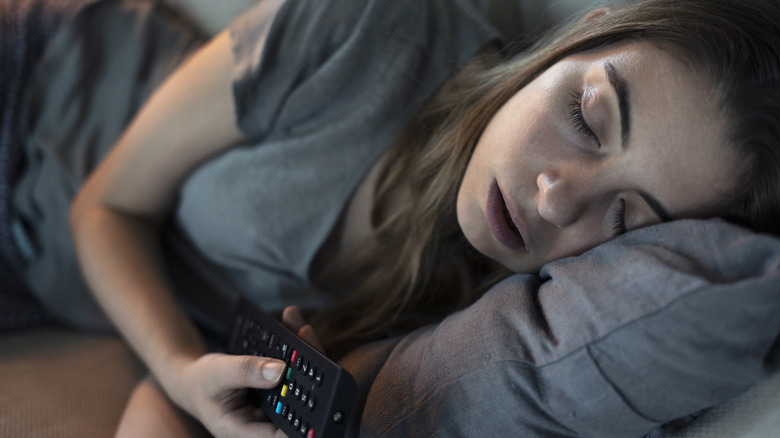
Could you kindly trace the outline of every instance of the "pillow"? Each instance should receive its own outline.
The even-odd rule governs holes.
[[[515,275],[498,284],[473,305],[438,324],[421,329],[393,342],[370,345],[345,358],[344,365],[361,376],[365,399],[360,436],[405,437],[428,436],[621,437],[640,436],[662,424],[731,399],[778,369],[780,318],[780,239],[759,235],[718,220],[703,221],[679,221],[641,229],[575,257],[548,264],[539,275]],[[360,361],[360,357],[382,358],[374,361]]]

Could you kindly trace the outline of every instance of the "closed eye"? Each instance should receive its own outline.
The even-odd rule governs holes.
[[[571,96],[571,101],[569,104],[569,118],[576,131],[584,138],[589,141],[595,142],[597,147],[601,147],[598,137],[588,124],[584,117],[582,106],[583,92],[572,89],[570,94]]]
[[[613,232],[615,236],[619,236],[628,232],[626,222],[626,200],[621,198],[613,221]]]

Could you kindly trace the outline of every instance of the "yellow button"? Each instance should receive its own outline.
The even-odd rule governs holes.
[[[287,385],[284,385],[281,390],[281,395],[282,397],[286,397],[288,390],[288,389]]]

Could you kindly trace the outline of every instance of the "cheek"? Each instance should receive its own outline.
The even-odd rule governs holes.
[[[531,101],[527,105],[519,106],[512,116],[499,119],[491,140],[495,143],[494,153],[502,157],[501,163],[510,166],[515,169],[519,167],[529,167],[538,168],[552,165],[561,160],[571,158],[572,148],[568,146],[572,141],[565,136],[567,125],[562,125],[560,114],[549,102],[536,102]]]
[[[459,188],[456,200],[456,216],[460,226],[467,238],[471,239],[479,224],[479,219],[481,214],[480,197],[479,191],[482,184],[481,181],[485,179],[485,172],[475,152],[475,156],[473,156],[468,165],[462,182]]]
[[[467,179],[464,179],[463,183],[460,188],[457,195],[456,204],[456,214],[458,222],[461,228],[465,230],[464,226],[469,223],[469,195],[467,188]]]
[[[482,168],[489,168],[491,172],[507,173],[516,170],[539,153],[538,145],[541,139],[535,132],[533,124],[529,123],[529,119],[520,113],[511,113],[506,112],[493,119],[481,138],[473,158]]]
[[[551,236],[548,240],[548,251],[545,255],[545,262],[549,262],[567,257],[577,256],[609,240],[605,235],[603,231],[603,223],[594,219],[593,221],[584,221],[577,226],[564,229],[557,229],[557,236]]]

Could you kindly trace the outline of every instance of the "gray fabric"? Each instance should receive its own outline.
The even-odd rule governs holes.
[[[313,257],[334,226],[352,192],[369,168],[397,137],[404,125],[431,93],[482,48],[498,37],[491,27],[478,15],[469,2],[446,0],[372,0],[289,0],[278,14],[263,48],[256,35],[265,25],[252,10],[232,25],[236,63],[234,88],[239,125],[251,142],[247,146],[235,148],[201,166],[184,185],[175,219],[192,250],[180,252],[181,256],[203,255],[214,268],[201,271],[219,275],[230,290],[245,294],[271,312],[301,301],[310,286],[309,270]],[[218,304],[213,302],[207,308],[211,313]],[[221,299],[222,303],[232,304],[234,299]],[[212,284],[208,281],[194,280],[199,284]],[[224,287],[219,294],[229,297]]]
[[[497,285],[473,306],[444,320],[440,325],[424,328],[401,339],[389,353],[373,353],[374,358],[389,354],[385,362],[363,362],[347,356],[344,363],[364,376],[378,375],[371,385],[363,382],[366,400],[361,432],[367,436],[398,437],[460,436],[591,437],[637,437],[667,422],[730,400],[777,370],[780,360],[780,241],[773,237],[757,235],[717,220],[707,221],[682,221],[643,229],[601,246],[581,256],[552,263],[543,269],[542,277],[516,275]],[[379,350],[391,348],[384,342]]]
[[[24,128],[24,116],[29,103],[28,95],[29,85],[33,80],[33,74],[48,44],[62,22],[66,22],[81,7],[94,0],[15,0],[0,2],[0,248],[0,331],[45,324],[49,317],[31,294],[20,273],[22,262],[13,239],[11,221],[13,182],[22,166],[25,133]]]
[[[88,291],[76,262],[68,221],[68,212],[72,197],[86,176],[112,145],[125,125],[153,90],[187,54],[203,42],[186,23],[175,20],[151,1],[124,1],[104,0],[83,8],[74,19],[66,24],[53,40],[38,68],[30,92],[30,110],[26,120],[25,169],[14,189],[14,209],[18,244],[25,258],[24,277],[41,302],[62,320],[84,327],[106,329],[110,326]]]
[[[716,437],[733,438],[764,438],[777,436],[780,429],[780,373],[777,373],[769,379],[757,385],[741,396],[716,407],[702,415],[685,428],[668,433],[659,437],[674,438],[712,438]]]
[[[195,292],[184,299],[200,322],[219,328],[229,319],[234,299],[241,293],[250,295],[270,311],[300,301],[309,286],[308,271],[313,256],[334,225],[349,196],[368,168],[394,140],[404,123],[438,86],[482,47],[497,38],[493,30],[467,2],[441,0],[426,2],[407,0],[402,2],[339,0],[331,2],[290,0],[283,8],[268,37],[264,57],[258,57],[261,45],[255,34],[265,25],[252,10],[232,27],[236,58],[235,88],[238,122],[252,142],[227,152],[198,169],[184,185],[172,230],[165,237],[167,257],[180,290]],[[105,328],[109,326],[88,293],[75,261],[67,220],[69,202],[83,179],[101,158],[152,89],[200,42],[192,30],[164,22],[148,1],[105,1],[85,9],[56,39],[41,67],[35,89],[27,156],[29,166],[15,190],[17,221],[28,235],[19,237],[20,247],[28,248],[25,275],[41,300],[64,320],[86,327]]]

